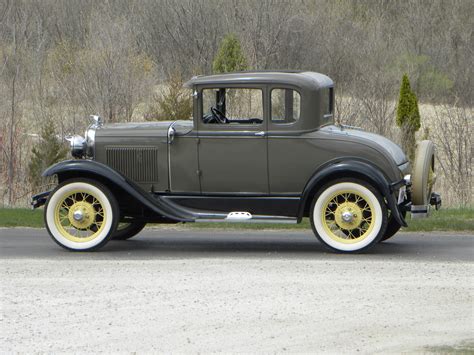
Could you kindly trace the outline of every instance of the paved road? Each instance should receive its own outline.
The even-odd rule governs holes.
[[[438,233],[397,235],[390,243],[383,243],[365,255],[339,255],[325,252],[309,231],[236,231],[147,229],[133,241],[109,243],[101,252],[73,253],[65,251],[52,242],[42,229],[0,229],[0,352],[131,352],[135,351],[188,352],[346,352],[369,353],[377,352],[474,350],[474,235],[449,235]]]
[[[321,246],[310,231],[227,231],[184,229],[185,228],[147,229],[138,236],[128,241],[111,241],[99,252],[79,253],[72,253],[62,249],[54,243],[43,229],[19,229],[0,229],[0,258],[16,259],[21,258],[43,259],[100,260],[120,259],[153,260],[165,258],[185,259],[194,257],[239,259],[244,258],[277,259],[298,258],[320,260],[361,260],[412,260],[473,261],[474,239],[471,234],[423,233],[400,233],[388,241],[379,245],[364,255],[340,255],[329,253]]]

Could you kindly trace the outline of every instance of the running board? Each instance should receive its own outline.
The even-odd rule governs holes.
[[[195,222],[203,223],[204,222],[208,223],[210,222],[214,223],[218,222],[233,223],[268,223],[291,224],[297,224],[297,218],[290,217],[274,216],[256,215],[254,216],[248,212],[231,212],[226,215],[219,216],[219,218],[196,218]]]
[[[209,222],[216,223],[214,222],[247,223],[281,223],[294,224],[298,223],[298,219],[295,217],[261,215],[253,215],[246,211],[234,211],[227,213],[223,212],[207,211],[199,210],[182,206],[171,200],[166,198],[166,196],[156,196],[155,199],[158,203],[158,204],[166,206],[177,213],[188,219],[186,222]]]

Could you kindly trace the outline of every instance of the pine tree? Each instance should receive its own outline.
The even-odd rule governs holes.
[[[416,147],[416,140],[415,133],[420,129],[421,123],[420,124],[421,119],[418,106],[418,101],[416,95],[412,92],[407,74],[404,74],[402,79],[397,110],[396,123],[402,130],[402,143],[404,151],[406,152],[410,160],[413,161]]]
[[[32,150],[32,156],[28,168],[29,178],[32,188],[35,189],[41,185],[41,174],[49,166],[62,160],[66,157],[68,150],[66,146],[58,139],[55,126],[52,120],[46,121],[41,130],[40,139],[37,145]]]
[[[217,54],[216,55],[213,62],[213,73],[224,73],[229,72],[242,71],[248,69],[247,61],[242,49],[239,41],[234,34],[227,34],[223,39]]]
[[[400,89],[399,100],[397,110],[397,115],[396,119],[398,127],[402,127],[408,119],[411,114],[412,106],[412,93],[410,83],[407,74],[404,74],[402,80],[401,88]]]

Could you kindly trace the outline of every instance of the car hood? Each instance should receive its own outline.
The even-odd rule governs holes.
[[[406,163],[408,160],[402,149],[395,143],[389,139],[377,134],[368,132],[360,129],[348,128],[344,126],[339,127],[333,126],[326,127],[333,133],[337,133],[356,138],[364,140],[368,144],[373,146],[374,145],[381,149],[385,150],[393,159],[398,167],[399,166]]]
[[[97,136],[104,137],[106,136],[111,137],[123,137],[146,136],[166,136],[171,123],[175,129],[181,134],[185,134],[192,130],[193,124],[191,120],[180,120],[178,121],[167,121],[151,122],[119,123],[107,124],[97,130]]]

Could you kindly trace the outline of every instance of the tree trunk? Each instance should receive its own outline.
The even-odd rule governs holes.
[[[13,203],[14,191],[14,177],[15,173],[14,154],[14,142],[15,122],[15,118],[16,110],[15,112],[16,98],[16,80],[18,75],[19,67],[17,64],[16,68],[15,73],[12,80],[11,105],[10,134],[10,140],[8,168],[8,179],[7,183],[8,189],[8,203],[11,207]]]

